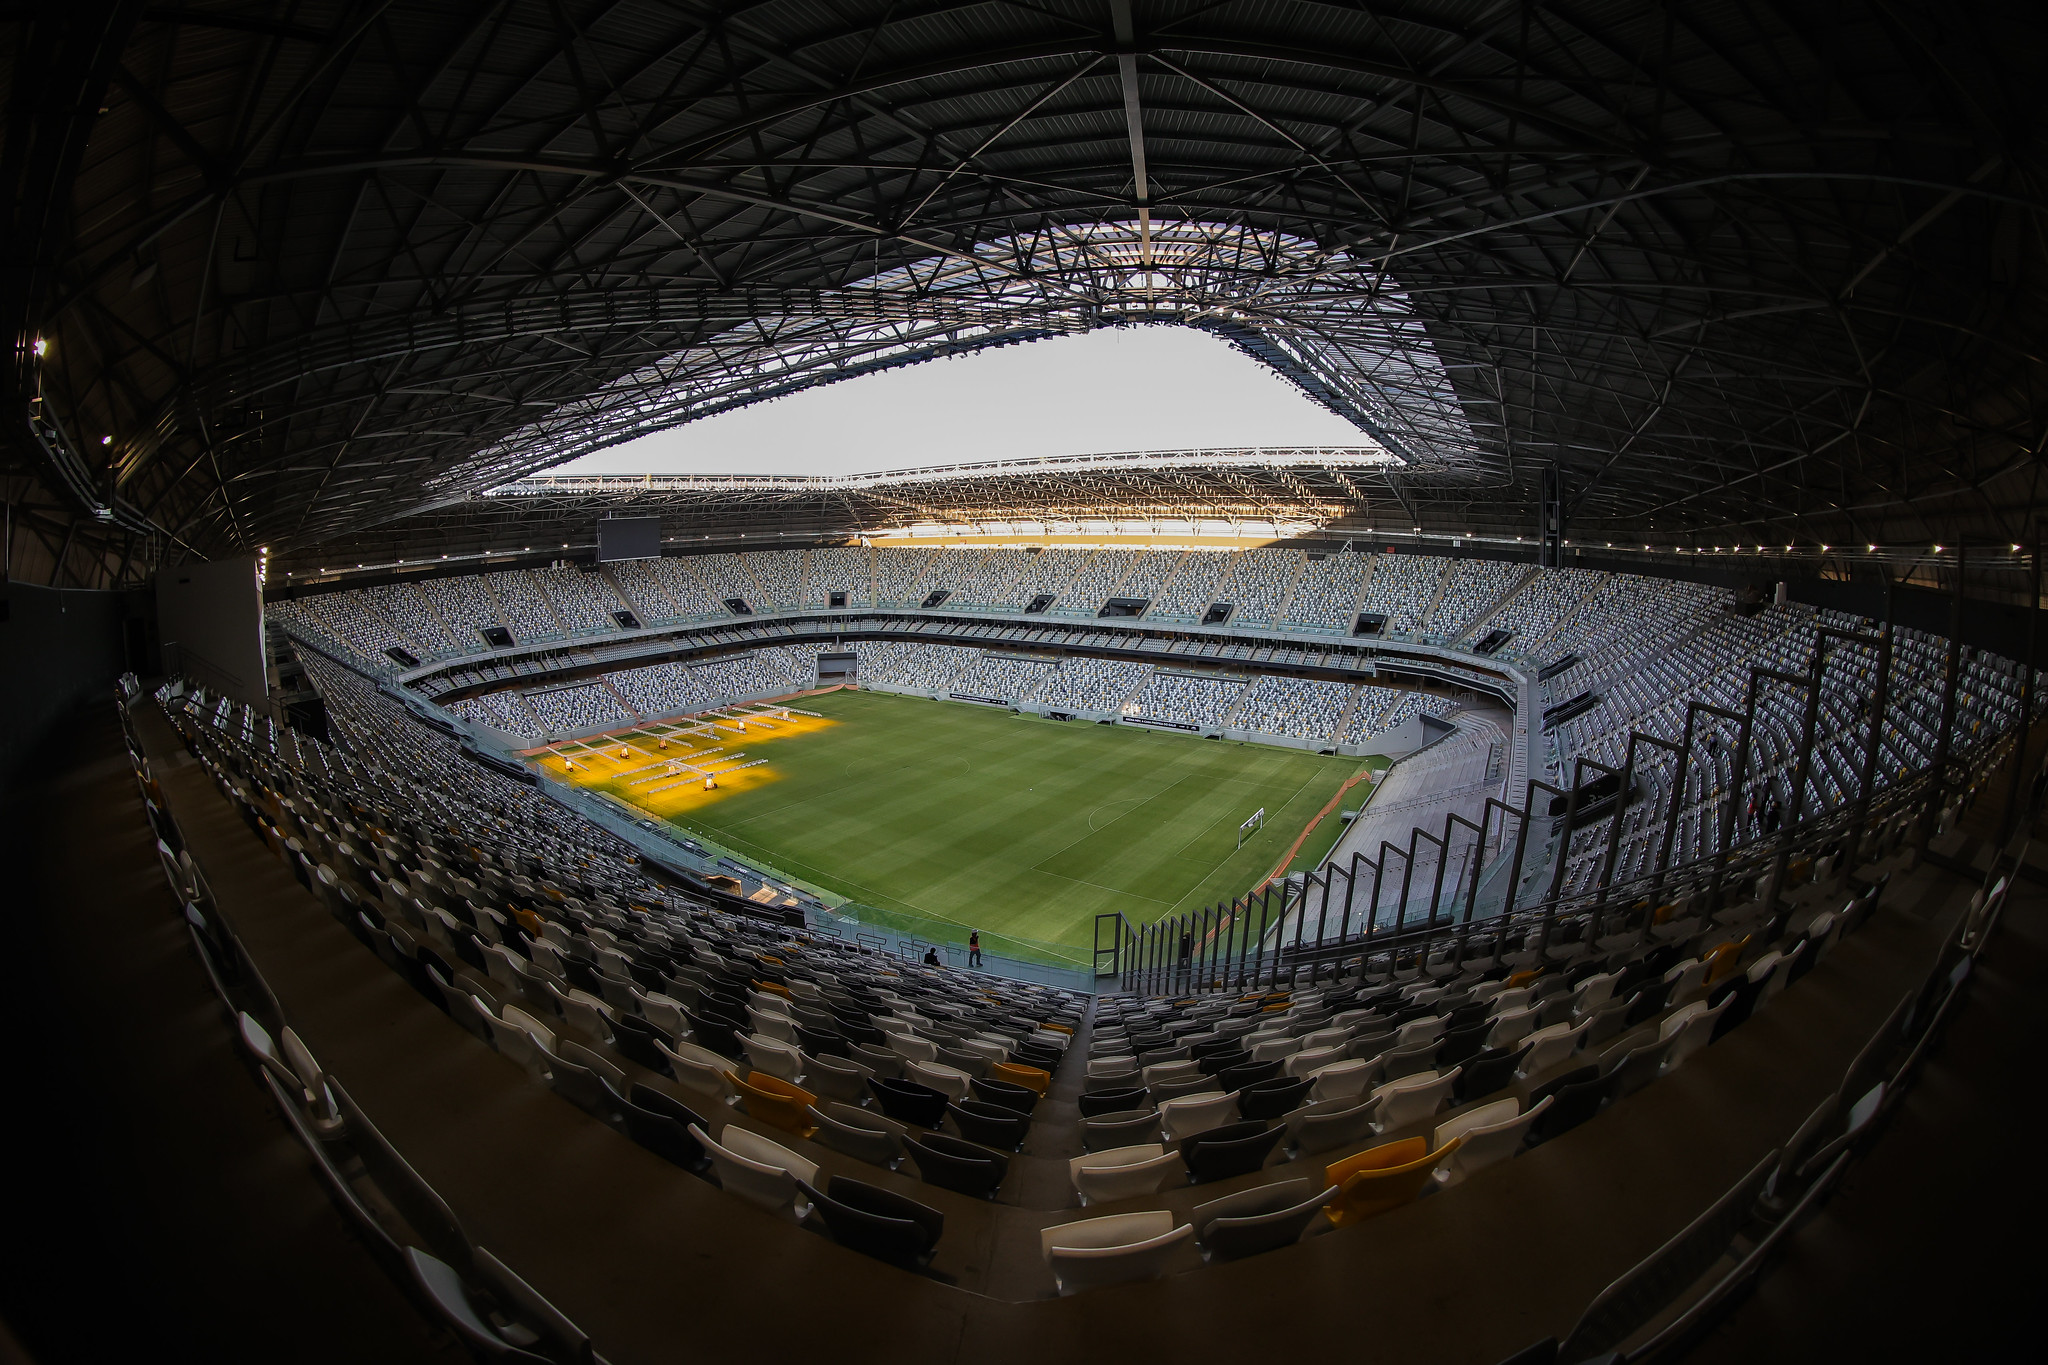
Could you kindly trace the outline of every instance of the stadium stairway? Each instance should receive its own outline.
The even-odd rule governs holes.
[[[176,1356],[219,1362],[460,1362],[465,1356],[451,1335],[430,1324],[354,1236],[244,1062],[166,888],[114,717],[96,704],[31,759],[0,813],[9,867],[9,989],[4,993],[10,1062],[5,1194],[0,1196],[0,1311],[28,1355],[0,1351],[0,1360],[86,1361]]]
[[[1591,1122],[1449,1193],[1281,1252],[1146,1283],[1056,1300],[1036,1247],[1036,1228],[1084,1215],[1077,1210],[970,1201],[893,1173],[879,1181],[941,1209],[949,1221],[933,1276],[911,1276],[793,1228],[662,1162],[532,1082],[408,988],[322,912],[179,751],[164,719],[145,704],[136,717],[175,815],[219,902],[309,1045],[458,1214],[474,1239],[504,1256],[622,1362],[667,1358],[682,1344],[714,1355],[757,1348],[757,1323],[735,1321],[729,1305],[772,1294],[777,1341],[788,1350],[846,1351],[848,1326],[888,1303],[889,1349],[944,1361],[1040,1361],[1048,1349],[1091,1360],[1146,1344],[1157,1351],[1260,1350],[1278,1329],[1298,1346],[1377,1360],[1495,1361],[1544,1333],[1560,1333],[1591,1295],[1687,1221],[1796,1126],[1919,972],[1959,906],[1954,879],[1930,866],[1895,878],[1886,902],[1908,912],[1881,915],[1769,1009],[1679,1071]],[[1178,1212],[1237,1187],[1225,1181],[1141,1201]],[[821,1153],[827,1168],[877,1180],[877,1169]],[[1003,1193],[1011,1201],[1038,1190],[1036,1176]],[[1274,1304],[1300,1310],[1276,1326]]]

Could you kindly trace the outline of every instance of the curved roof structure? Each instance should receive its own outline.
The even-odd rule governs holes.
[[[1379,488],[1423,525],[1500,534],[1532,529],[1542,470],[1558,470],[1571,523],[1586,538],[1772,542],[2020,540],[2034,504],[2043,441],[2044,253],[2039,72],[2048,31],[2025,7],[1800,1],[1769,7],[1406,0],[1385,4],[1090,0],[699,4],[669,0],[313,0],[287,6],[208,0],[173,7],[80,0],[11,17],[5,313],[16,551],[77,556],[53,576],[103,582],[159,553],[295,552],[362,535],[656,428],[894,364],[1095,327],[1160,322],[1212,329],[1357,426]]]

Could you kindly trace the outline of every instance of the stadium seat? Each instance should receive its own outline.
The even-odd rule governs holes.
[[[1440,1076],[1433,1073],[1420,1074],[1384,1084],[1372,1092],[1379,1105],[1374,1122],[1374,1131],[1383,1133],[1408,1128],[1433,1116],[1450,1099],[1460,1074],[1454,1070]]]
[[[903,1158],[902,1129],[893,1120],[850,1104],[826,1100],[810,1107],[808,1117],[815,1127],[812,1137],[815,1141],[865,1161],[891,1168]]]
[[[1093,1152],[1157,1141],[1161,1138],[1160,1119],[1156,1110],[1149,1109],[1120,1111],[1082,1119],[1081,1140],[1085,1151]]]
[[[1179,1147],[1192,1181],[1203,1183],[1244,1175],[1260,1169],[1286,1133],[1283,1127],[1252,1121],[1224,1125],[1201,1132],[1180,1142]]]
[[[1380,1062],[1376,1060],[1347,1060],[1326,1064],[1307,1077],[1312,1083],[1311,1097],[1317,1101],[1346,1098],[1364,1094],[1373,1084],[1380,1073]]]
[[[460,1275],[446,1263],[415,1247],[406,1247],[403,1254],[407,1270],[425,1300],[476,1360],[521,1365],[548,1365],[549,1356],[531,1351],[510,1341],[488,1322],[484,1309],[472,1299]]]
[[[1069,1159],[1070,1180],[1084,1205],[1152,1195],[1168,1183],[1183,1183],[1189,1173],[1183,1153],[1157,1144],[1140,1144],[1090,1153]]]
[[[810,1136],[811,1128],[808,1112],[817,1099],[814,1094],[781,1078],[754,1070],[743,1079],[733,1072],[726,1072],[726,1079],[740,1098],[741,1105],[751,1117],[801,1137]]]
[[[1005,1107],[971,1099],[960,1099],[948,1105],[947,1113],[959,1135],[966,1140],[998,1149],[1015,1151],[1020,1148],[1030,1128],[1030,1118]]]
[[[812,1162],[770,1140],[730,1124],[723,1131],[724,1145],[713,1141],[701,1126],[691,1126],[690,1135],[702,1146],[711,1159],[713,1170],[723,1188],[775,1213],[791,1209],[800,1194],[799,1183],[815,1184],[818,1167]]]
[[[1238,1090],[1240,1118],[1269,1120],[1280,1118],[1307,1102],[1313,1082],[1310,1078],[1278,1076],[1253,1082]]]
[[[944,1230],[944,1216],[938,1211],[894,1192],[843,1176],[834,1176],[824,1193],[808,1182],[800,1182],[800,1189],[835,1241],[855,1251],[900,1264],[913,1265],[928,1261]]]
[[[1337,1187],[1317,1188],[1316,1182],[1305,1177],[1254,1187],[1196,1206],[1188,1216],[1201,1246],[1212,1259],[1234,1260],[1296,1243],[1323,1208],[1337,1197]]]
[[[950,1099],[956,1101],[967,1098],[970,1093],[973,1077],[953,1067],[934,1061],[928,1062],[906,1059],[904,1069],[906,1079],[944,1093]]]
[[[1455,1155],[1435,1171],[1435,1179],[1443,1186],[1455,1185],[1486,1167],[1512,1157],[1524,1143],[1530,1128],[1554,1101],[1548,1095],[1524,1112],[1520,1112],[1520,1101],[1510,1098],[1477,1107],[1436,1128],[1431,1142],[1441,1148],[1456,1138],[1461,1142]]]
[[[1412,1137],[1374,1147],[1325,1169],[1325,1183],[1340,1190],[1327,1212],[1332,1224],[1346,1226],[1383,1214],[1415,1198],[1431,1180],[1436,1166],[1456,1153],[1458,1140],[1432,1152],[1422,1137]]]
[[[805,1055],[804,1084],[820,1096],[857,1105],[868,1096],[867,1081],[873,1073],[863,1065],[829,1054],[808,1054]]]
[[[683,1169],[699,1172],[708,1166],[708,1154],[688,1132],[691,1127],[703,1127],[703,1120],[693,1112],[661,1093],[636,1083],[622,1108],[625,1131],[635,1142]]]
[[[989,1071],[988,1079],[1020,1086],[1042,1097],[1050,1087],[1051,1077],[1049,1072],[1039,1067],[1006,1063],[992,1065]]]
[[[932,1133],[920,1137],[904,1134],[903,1142],[922,1179],[927,1183],[974,1197],[993,1199],[1007,1172],[1009,1160],[1000,1153],[939,1133]]]
[[[1025,1087],[1000,1080],[987,1078],[974,1078],[970,1088],[974,1098],[1005,1107],[1027,1115],[1032,1112],[1039,1097],[1039,1093]],[[1090,1113],[1089,1096],[1083,1096],[1079,1103],[1083,1115]],[[1143,1091],[1112,1092],[1114,1096],[1133,1095],[1142,1101]],[[1094,1098],[1099,1101],[1107,1097],[1099,1095]]]
[[[1174,1143],[1208,1129],[1238,1120],[1237,1095],[1208,1091],[1166,1101],[1159,1106],[1162,1129],[1166,1141]]]
[[[1284,1127],[1298,1155],[1306,1155],[1334,1149],[1369,1137],[1373,1132],[1373,1121],[1380,1105],[1376,1098],[1350,1097],[1305,1105],[1285,1115]]]
[[[1060,1293],[1066,1295],[1109,1285],[1155,1278],[1163,1273],[1179,1246],[1193,1237],[1191,1224],[1175,1225],[1171,1212],[1151,1211],[1079,1220],[1042,1229],[1040,1236],[1042,1256],[1051,1269]]]
[[[1592,1019],[1588,1016],[1577,1023],[1561,1022],[1536,1031],[1525,1041],[1517,1073],[1523,1079],[1536,1077],[1567,1061],[1577,1048],[1592,1024]]]

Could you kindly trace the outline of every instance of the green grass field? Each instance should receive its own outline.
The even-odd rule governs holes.
[[[780,779],[687,812],[675,821],[808,882],[885,911],[911,913],[1027,940],[1089,948],[1095,914],[1118,910],[1137,923],[1240,895],[1258,883],[1349,775],[1382,763],[1091,723],[1047,721],[983,707],[870,692],[839,692],[803,703],[840,724],[776,743],[772,759]],[[1333,814],[1319,825],[1292,865],[1313,866],[1343,827]],[[1267,813],[1264,829],[1236,848],[1238,825],[1261,806]]]

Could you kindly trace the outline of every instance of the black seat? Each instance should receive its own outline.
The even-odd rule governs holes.
[[[1197,1068],[1207,1075],[1216,1076],[1225,1071],[1247,1064],[1250,1060],[1250,1054],[1238,1046],[1228,1051],[1211,1053],[1196,1059]]]
[[[620,1055],[647,1069],[663,1075],[673,1075],[672,1066],[656,1042],[673,1048],[674,1041],[662,1030],[642,1018],[621,1014],[612,1021],[613,1045]]]
[[[1083,1118],[1145,1107],[1149,1103],[1148,1092],[1144,1087],[1127,1087],[1083,1093],[1077,1100],[1080,1114]]]
[[[1269,1126],[1259,1120],[1225,1125],[1184,1139],[1179,1145],[1183,1159],[1194,1181],[1200,1183],[1246,1174],[1260,1169],[1285,1132],[1282,1126]]]
[[[1601,1067],[1596,1063],[1578,1067],[1548,1080],[1531,1090],[1525,1102],[1524,1111],[1533,1107],[1547,1096],[1555,1094],[1567,1086],[1598,1079],[1601,1075]]]
[[[802,1181],[798,1184],[834,1238],[841,1245],[884,1260],[906,1265],[927,1262],[943,1232],[944,1218],[941,1212],[895,1193],[848,1177],[834,1176],[823,1193]]]
[[[637,1083],[632,1086],[629,1100],[622,1108],[626,1132],[637,1143],[683,1169],[699,1172],[709,1165],[708,1153],[687,1130],[692,1124],[704,1129],[705,1121],[687,1108],[663,1093]]]
[[[1013,1151],[1020,1147],[1030,1127],[1030,1117],[1003,1106],[985,1101],[969,1099],[948,1104],[947,1113],[964,1139],[987,1146]]]
[[[739,1040],[746,1030],[739,1024],[721,1015],[686,1011],[685,1016],[691,1027],[694,1042],[724,1057],[737,1057],[743,1054]]]
[[[923,1180],[936,1186],[971,1196],[992,1199],[1007,1172],[1008,1158],[996,1151],[938,1133],[919,1137],[905,1135],[904,1143]]]
[[[1456,1088],[1457,1102],[1464,1103],[1492,1094],[1512,1083],[1518,1068],[1522,1046],[1486,1048],[1464,1061]]]
[[[1277,1076],[1239,1088],[1239,1113],[1244,1120],[1276,1120],[1303,1104],[1313,1085],[1312,1078]]]
[[[1264,1062],[1246,1062],[1215,1073],[1220,1086],[1226,1093],[1241,1090],[1245,1087],[1280,1076],[1284,1062],[1278,1059]]]
[[[1437,1055],[1437,1067],[1441,1069],[1459,1065],[1483,1051],[1486,1037],[1493,1027],[1492,1021],[1483,1017],[1478,1022],[1446,1031]]]
[[[1722,1010],[1713,1027],[1709,1042],[1717,1042],[1731,1030],[1747,1020],[1769,978],[1768,973],[1763,981],[1752,981],[1745,973],[1719,987],[1710,995],[1708,1002],[1710,1009],[1726,997],[1730,1003]]]
[[[927,1128],[937,1127],[944,1115],[950,1098],[943,1092],[915,1082],[874,1076],[867,1081],[884,1114],[889,1118]]]
[[[1028,1115],[1033,1111],[1039,1096],[1031,1089],[1013,1083],[990,1078],[974,1077],[969,1082],[972,1095],[975,1099]],[[1085,1105],[1086,1097],[1083,1097],[1083,1114],[1087,1112]]]
[[[1189,1045],[1190,1057],[1198,1061],[1213,1055],[1240,1050],[1240,1046],[1236,1036],[1208,1039]]]
[[[1549,1091],[1553,1102],[1531,1125],[1527,1140],[1531,1146],[1550,1140],[1592,1117],[1609,1098],[1615,1084],[1614,1076],[1599,1077],[1597,1067],[1587,1067],[1572,1074],[1595,1073],[1584,1079],[1552,1089],[1547,1085],[1541,1089]],[[1540,1103],[1541,1095],[1531,1094],[1530,1105]]]
[[[805,1053],[814,1056],[829,1055],[843,1057],[850,1057],[849,1040],[845,1035],[837,1031],[810,1027],[799,1022],[794,1026],[799,1045]]]

